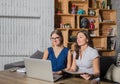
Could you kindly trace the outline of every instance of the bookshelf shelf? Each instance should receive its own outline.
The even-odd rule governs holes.
[[[72,50],[74,50],[74,46],[76,39],[75,37],[77,32],[80,30],[87,30],[91,32],[91,36],[94,44],[94,47],[97,48],[102,56],[107,56],[105,55],[111,56],[115,55],[115,38],[117,34],[116,33],[117,28],[116,21],[116,11],[112,9],[108,9],[107,6],[108,0],[106,1],[104,7],[101,3],[101,0],[82,0],[60,0],[61,4],[61,9],[62,9],[61,13],[55,13],[55,29],[61,30],[63,34],[64,38],[64,45]],[[86,18],[89,22],[87,27],[85,27],[81,26],[81,22],[82,18]],[[94,20],[94,29],[90,28],[90,20]],[[78,14],[78,10],[86,11],[82,14]],[[57,8],[58,0],[55,0],[55,9]],[[66,25],[66,23],[68,24],[69,22],[70,26],[71,27],[65,28],[67,27],[62,27]],[[90,12],[91,10],[93,13],[92,15]],[[61,25],[61,22],[63,26],[59,26]],[[74,8],[76,9],[71,9]]]

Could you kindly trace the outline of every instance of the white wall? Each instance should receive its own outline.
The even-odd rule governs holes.
[[[50,43],[49,36],[51,32],[54,28],[54,3],[53,1],[55,0],[0,0],[0,55],[29,55],[31,54],[38,49],[42,51],[49,46],[50,46]]]
[[[50,34],[53,29],[54,31],[54,0],[0,0],[0,71],[1,69],[2,71],[4,64],[10,63],[16,61],[22,60],[23,58],[32,54],[37,50],[40,49],[38,50],[44,51],[47,47],[51,45],[50,38]],[[18,59],[19,58],[21,59]]]

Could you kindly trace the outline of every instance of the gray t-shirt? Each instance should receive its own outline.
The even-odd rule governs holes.
[[[92,65],[93,60],[97,57],[99,57],[99,55],[97,50],[93,48],[88,46],[84,52],[83,51],[82,57],[80,60],[80,55],[78,59],[76,59],[76,64],[78,68],[78,72],[85,73],[93,74],[94,73],[93,68],[93,63]],[[73,57],[75,58],[76,57],[76,53],[74,51]]]

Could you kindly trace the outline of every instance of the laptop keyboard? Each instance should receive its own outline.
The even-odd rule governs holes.
[[[63,75],[60,75],[54,74],[53,77],[54,82],[55,81],[63,77],[61,76]]]

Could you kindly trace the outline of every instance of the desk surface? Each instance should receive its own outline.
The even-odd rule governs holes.
[[[5,71],[0,71],[0,84],[53,84],[53,83],[40,80],[27,77],[24,73],[16,72],[11,72],[7,70]],[[82,78],[78,78],[72,77],[74,78],[71,78],[60,80],[54,83],[55,84],[94,84],[90,82],[93,82],[89,80],[80,79]],[[111,83],[107,83],[101,82],[101,84],[109,84]]]

